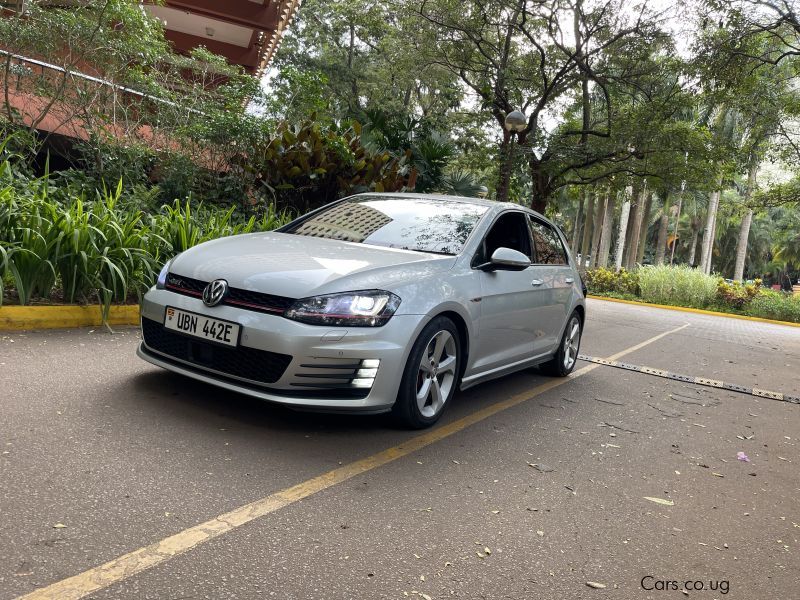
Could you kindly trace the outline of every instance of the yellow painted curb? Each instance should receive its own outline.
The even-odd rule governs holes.
[[[796,327],[800,327],[800,323],[790,322],[736,314],[685,307],[658,304],[629,300],[599,296],[588,294],[588,298],[612,302],[664,309],[685,312],[738,319]]]
[[[62,305],[64,306],[0,306],[0,330],[24,330],[100,326],[102,322],[102,311],[100,306],[94,306]],[[111,306],[108,321],[109,326],[137,325],[139,321],[139,305],[134,305]]]

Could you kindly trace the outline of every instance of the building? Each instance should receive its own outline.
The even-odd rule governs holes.
[[[71,63],[63,56],[36,56],[22,48],[11,49],[0,40],[0,54],[4,67],[0,72],[0,83],[3,87],[0,97],[0,115],[15,113],[17,122],[50,137],[54,134],[66,139],[87,139],[89,135],[86,119],[80,117],[81,107],[76,98],[108,98],[105,112],[111,115],[112,126],[108,132],[121,138],[127,134],[116,126],[116,106],[124,109],[126,97],[136,102],[149,101],[150,97],[139,91],[122,86],[94,68],[91,62]],[[274,56],[283,35],[300,6],[300,0],[167,0],[157,5],[145,0],[141,7],[163,23],[166,38],[176,52],[185,54],[200,46],[222,56],[231,64],[240,66],[253,77],[261,76]],[[30,0],[0,0],[0,15],[24,16]],[[39,0],[40,6],[74,10],[79,10],[80,0]],[[60,82],[69,80],[69,89],[81,90],[81,93],[62,93],[61,98],[50,97],[46,90],[59,88]],[[149,138],[151,128],[146,124],[138,130]]]
[[[283,33],[293,18],[300,5],[300,0],[167,0],[161,5],[148,5],[147,10],[164,23],[167,38],[178,52],[185,52],[202,45],[214,53],[225,57],[230,63],[242,66],[247,72],[257,76],[262,74],[277,50]]]

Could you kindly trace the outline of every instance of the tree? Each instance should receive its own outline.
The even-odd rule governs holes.
[[[49,2],[35,1],[25,2],[25,10],[5,15],[0,20],[0,39],[3,45],[3,58],[0,71],[3,87],[3,116],[9,122],[35,132],[47,118],[51,121],[47,131],[57,131],[79,118],[85,121],[104,115],[128,114],[128,102],[139,98],[119,87],[134,83],[169,51],[160,24],[131,0],[87,0],[78,8],[51,7]],[[40,67],[17,56],[45,61],[54,67]],[[97,80],[115,82],[116,86],[99,84]]]
[[[511,135],[504,127],[506,115],[515,108],[528,113],[528,125],[518,134],[519,144],[524,148],[531,189],[529,203],[543,213],[553,192],[568,183],[568,177],[576,171],[609,162],[617,164],[634,155],[627,145],[607,144],[596,147],[592,140],[609,138],[614,126],[611,87],[637,75],[637,60],[649,43],[659,35],[644,4],[635,14],[620,10],[620,4],[614,0],[588,6],[581,0],[570,3],[549,0],[532,3],[525,0],[473,0],[466,2],[451,0],[429,0],[420,4],[406,4],[407,10],[415,10],[428,26],[427,33],[436,40],[430,59],[459,77],[465,86],[479,98],[481,107],[501,133],[498,153],[501,163],[498,184],[498,199],[506,198],[511,174]],[[552,129],[547,123],[558,110],[559,105],[575,101],[577,119],[567,115],[564,125]],[[610,56],[628,56],[628,62],[617,69]],[[571,25],[568,32],[561,28],[568,21]]]

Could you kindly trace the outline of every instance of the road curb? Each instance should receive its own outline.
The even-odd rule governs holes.
[[[22,330],[68,328],[98,326],[102,325],[102,310],[100,306],[83,306],[75,305],[49,306],[0,306],[0,330]],[[138,325],[139,321],[139,305],[122,305],[110,307],[108,322],[110,326]]]
[[[800,323],[789,322],[758,317],[728,313],[685,307],[658,304],[629,300],[599,296],[588,294],[587,298],[605,301],[671,310],[685,312],[743,320],[782,325],[800,328]]]

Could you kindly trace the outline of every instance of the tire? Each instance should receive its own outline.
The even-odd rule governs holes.
[[[445,317],[436,317],[423,329],[414,344],[408,358],[401,381],[396,401],[392,409],[392,415],[395,422],[406,428],[421,429],[431,426],[440,418],[456,391],[459,380],[462,353],[461,344],[457,328],[451,320]]]
[[[566,377],[573,371],[577,363],[582,333],[582,323],[578,312],[574,311],[567,322],[558,350],[551,360],[539,366],[540,371],[548,375],[560,377]]]

